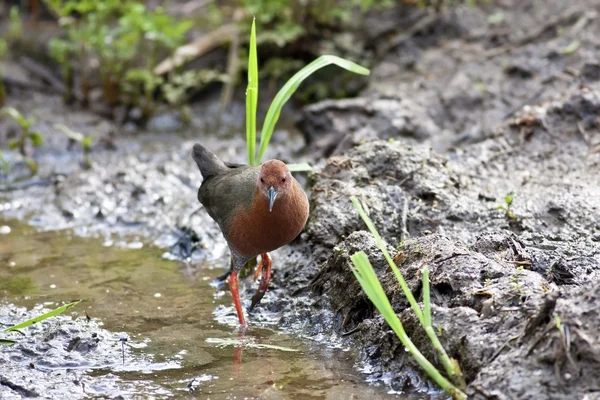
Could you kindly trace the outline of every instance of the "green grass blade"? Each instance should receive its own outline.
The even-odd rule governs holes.
[[[313,170],[313,168],[307,163],[301,163],[297,164],[287,164],[288,168],[291,172],[308,172]]]
[[[386,248],[385,244],[371,220],[356,197],[352,195],[351,201],[368,228],[375,240],[377,245],[382,252],[385,258],[397,279],[403,291],[413,310],[417,316],[422,325],[424,322],[423,313],[406,282],[402,275],[398,269]]]
[[[5,107],[0,110],[2,113],[10,116],[22,126],[26,125],[26,119],[16,108],[12,107]]]
[[[248,161],[249,165],[256,165],[255,158],[256,134],[256,120],[258,97],[258,73],[257,54],[256,37],[255,18],[252,24],[249,49],[248,70],[248,84],[246,92],[246,138]]]
[[[422,354],[410,339],[406,333],[400,320],[394,311],[386,295],[368,258],[364,252],[361,251],[351,256],[353,266],[352,271],[363,290],[381,314],[405,347],[417,362],[430,377],[444,390],[456,399],[466,399],[466,396],[441,374],[434,365],[429,362]]]
[[[57,308],[46,313],[23,322],[5,329],[4,328],[4,332],[15,331],[25,328],[39,322],[58,315],[62,313],[71,307],[76,305],[82,301],[78,300],[79,301],[72,302]]]
[[[0,345],[14,345],[16,342],[12,340],[6,339],[4,339],[0,338]]]
[[[397,279],[405,295],[417,317],[420,323],[423,327],[434,348],[438,354],[441,362],[447,374],[458,387],[464,387],[464,382],[460,368],[456,368],[445,351],[431,324],[431,319],[429,291],[429,273],[428,269],[423,271],[424,275],[423,287],[424,305],[428,309],[424,311],[421,309],[397,267],[386,248],[385,244],[371,220],[356,197],[352,196],[351,201],[368,228],[375,240],[377,245],[384,255],[387,262]],[[427,312],[428,316],[424,316]]]
[[[265,119],[261,133],[259,152],[256,160],[259,164],[267,148],[281,111],[284,105],[305,79],[316,71],[328,65],[333,64],[352,72],[363,75],[370,75],[369,70],[357,64],[339,57],[331,55],[323,55],[318,58],[300,70],[291,78],[286,83],[277,94],[270,106]]]
[[[423,295],[423,302],[424,306],[423,307],[424,321],[426,326],[431,326],[431,311],[430,304],[429,269],[427,265],[423,268],[422,275],[423,287],[422,291]]]

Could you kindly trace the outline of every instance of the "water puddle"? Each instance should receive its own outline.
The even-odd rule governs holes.
[[[127,342],[114,346],[114,360],[109,365],[88,370],[88,376],[116,376],[112,389],[88,387],[88,394],[113,396],[119,394],[125,398],[167,398],[193,395],[199,398],[224,399],[262,398],[267,399],[313,399],[385,398],[389,396],[385,388],[366,384],[362,375],[353,369],[352,356],[348,351],[301,339],[264,326],[250,326],[243,336],[236,330],[234,313],[228,293],[216,291],[209,283],[224,270],[208,265],[188,266],[161,258],[163,250],[145,246],[139,250],[107,245],[101,240],[80,238],[72,235],[69,231],[39,232],[15,221],[0,219],[0,227],[5,226],[0,237],[0,309],[10,303],[31,308],[41,303],[50,309],[63,302],[81,298],[86,301],[71,309],[82,316],[88,315],[110,332],[126,332]],[[128,346],[124,361],[121,346]],[[151,358],[133,357],[144,353]]]

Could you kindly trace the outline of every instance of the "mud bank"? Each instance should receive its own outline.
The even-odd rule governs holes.
[[[369,255],[394,306],[414,341],[434,360],[426,340],[393,277],[348,199],[357,195],[391,248],[416,297],[421,294],[420,268],[430,266],[436,324],[447,350],[460,361],[468,381],[467,392],[475,398],[599,398],[598,376],[600,341],[595,327],[600,271],[600,86],[598,82],[598,1],[589,1],[570,6],[564,2],[507,2],[424,17],[407,30],[373,70],[374,79],[360,98],[323,102],[305,108],[300,123],[310,148],[319,154],[332,155],[323,169],[312,177],[311,213],[305,236],[312,255],[301,293],[311,293],[311,302],[296,301],[282,323],[297,327],[310,320],[308,332],[352,333],[349,340],[363,352],[357,363],[399,391],[428,390],[420,371],[366,298],[350,271],[350,256],[361,249]],[[491,14],[502,20],[491,24]]]
[[[393,389],[405,391],[423,387],[423,378],[397,338],[373,309],[350,271],[350,256],[361,249],[366,252],[376,268],[394,308],[401,315],[410,337],[426,350],[429,346],[394,278],[377,249],[348,199],[357,196],[390,246],[416,298],[420,295],[422,266],[429,265],[435,308],[434,322],[447,349],[460,361],[469,384],[468,393],[476,398],[595,398],[600,395],[597,379],[600,345],[596,329],[600,267],[600,156],[589,144],[600,142],[600,92],[595,84],[568,90],[562,97],[522,110],[495,130],[493,137],[455,151],[446,157],[435,154],[428,146],[386,141],[370,141],[329,159],[325,168],[314,176],[311,197],[312,213],[306,231],[315,262],[310,270],[313,303],[299,308],[298,318],[322,308],[326,296],[334,323],[316,321],[324,331],[331,327],[341,334],[352,331],[362,351],[361,361],[376,365],[375,374],[390,379]],[[508,193],[513,198],[509,210],[506,198]]]

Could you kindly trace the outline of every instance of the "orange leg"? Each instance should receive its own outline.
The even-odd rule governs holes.
[[[235,307],[237,312],[240,325],[245,326],[246,323],[242,306],[240,299],[239,293],[238,276],[237,272],[232,271],[229,277],[229,285],[230,289],[233,299]]]
[[[262,272],[261,280],[258,288],[256,292],[252,298],[251,304],[248,311],[251,311],[261,301],[265,294],[268,288],[271,279],[271,275],[272,259],[268,253],[262,253],[261,256],[261,261],[257,269],[257,270]]]
[[[253,280],[256,281],[260,275],[263,267],[264,265],[264,259],[261,254],[261,258],[257,265],[256,270],[255,269]]]

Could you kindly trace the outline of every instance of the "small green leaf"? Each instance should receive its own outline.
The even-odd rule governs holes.
[[[24,160],[33,175],[37,174],[38,168],[38,164],[32,159],[28,157],[25,157]]]
[[[5,114],[10,116],[11,117],[24,129],[29,128],[31,122],[26,119],[21,112],[19,112],[16,108],[12,107],[4,107],[1,111]]]
[[[18,140],[14,139],[10,139],[12,140],[9,140],[8,145],[9,150],[16,150],[19,146],[19,144]]]
[[[498,25],[504,21],[504,13],[500,11],[498,11],[488,16],[488,23],[492,25]]]
[[[562,325],[561,319],[559,315],[555,312],[554,311],[553,315],[556,327],[560,330]]]
[[[581,44],[580,40],[573,40],[573,41],[559,51],[561,54],[568,55],[572,54],[576,51],[577,51]]]
[[[57,308],[37,317],[32,318],[23,322],[5,329],[4,328],[4,332],[17,331],[24,328],[28,327],[36,323],[58,315],[62,313],[71,307],[80,304],[81,300],[76,301],[72,302]]]
[[[34,131],[29,133],[29,137],[34,147],[38,147],[42,145],[43,143],[43,138],[41,134],[38,132]]]
[[[7,56],[8,52],[8,44],[6,40],[2,38],[0,38],[0,59],[2,59]]]
[[[20,39],[22,36],[22,23],[21,18],[19,12],[19,6],[11,6],[9,13],[9,25],[8,34],[10,38],[16,39]]]
[[[54,128],[61,130],[68,138],[76,142],[81,143],[84,141],[85,137],[82,133],[73,131],[68,127],[66,125],[60,124],[56,124],[55,123]]]
[[[504,202],[505,200],[506,205],[510,207],[512,205],[514,198],[514,194],[513,192],[509,192],[504,198]]]
[[[88,150],[91,146],[93,142],[94,138],[94,135],[89,135],[91,136],[86,136],[81,143],[84,150]]]
[[[311,171],[314,169],[307,163],[301,163],[297,164],[287,164],[288,168],[291,172],[306,172]]]

